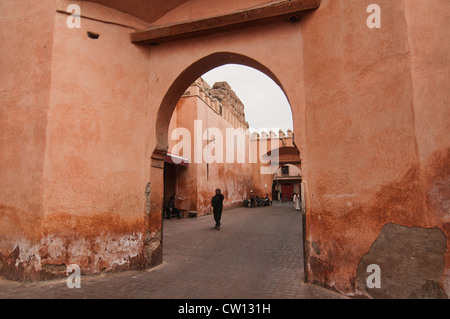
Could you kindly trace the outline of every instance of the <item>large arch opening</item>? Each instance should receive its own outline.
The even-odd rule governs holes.
[[[293,202],[296,210],[304,211],[305,203],[304,192],[305,188],[302,181],[302,175],[300,153],[293,140],[292,132],[289,132],[287,136],[281,137],[283,146],[276,150],[278,153],[278,167],[273,174],[272,191],[274,200],[280,203],[289,202]],[[270,152],[264,155],[269,156]]]
[[[167,152],[169,139],[168,134],[168,129],[172,115],[179,100],[189,86],[204,74],[213,69],[226,64],[238,64],[250,67],[260,71],[272,79],[280,88],[285,94],[288,100],[290,100],[282,84],[272,71],[258,61],[244,55],[230,52],[218,52],[207,56],[197,61],[184,70],[174,81],[165,95],[157,114],[156,134],[157,140],[156,152]]]
[[[169,135],[172,117],[181,98],[193,90],[191,86],[207,72],[223,65],[234,64],[246,66],[262,72],[276,83],[283,92],[291,107],[289,98],[282,84],[274,73],[261,63],[245,55],[229,52],[218,52],[209,55],[195,62],[188,67],[175,79],[165,95],[158,110],[155,135],[157,143],[151,157],[151,202],[149,224],[149,228],[161,232],[160,238],[163,243],[163,223],[169,193],[173,193],[164,182],[164,176],[177,174],[178,170],[185,171],[184,167],[171,167],[171,173],[167,169],[167,157],[174,155],[170,152],[169,145],[170,135]],[[258,155],[256,161],[263,160],[265,156],[278,156],[281,149],[281,155],[284,156],[286,140],[290,139],[296,151],[298,164],[300,162],[299,153],[294,141],[294,133],[290,130],[285,134],[281,132],[275,133],[271,131],[264,138],[265,133],[254,133],[249,136],[250,143],[256,143],[256,151]],[[270,170],[268,181],[260,183],[266,188],[258,190],[258,194],[263,195],[269,194],[272,200],[272,191],[274,174],[279,167],[279,159],[273,161],[272,165],[265,163],[260,166]],[[261,149],[260,143],[263,138],[267,139],[266,149]],[[194,157],[180,155],[181,162],[187,159],[193,161]],[[181,207],[185,214],[190,214],[191,207]],[[243,190],[246,196],[255,189],[251,188]],[[157,259],[162,259],[162,249],[157,251]],[[208,196],[205,202],[211,202]],[[290,157],[292,152],[286,151]],[[221,113],[218,108],[216,113]],[[246,160],[252,161],[247,156]]]
[[[224,65],[238,65],[247,67],[260,72],[273,82],[281,91],[288,103],[292,121],[292,111],[289,100],[283,86],[276,76],[265,66],[259,62],[245,55],[227,52],[219,52],[207,56],[195,62],[183,71],[175,80],[165,95],[158,112],[156,130],[157,144],[152,155],[152,181],[155,182],[154,176],[158,174],[158,170],[164,169],[163,181],[164,177],[177,175],[178,171],[184,167],[179,166],[167,165],[167,160],[169,155],[169,162],[173,162],[170,157],[174,154],[169,152],[170,128],[172,117],[179,102],[182,97],[190,94],[189,88],[199,80],[203,82],[201,76],[212,70]],[[249,143],[248,148],[249,153],[253,150],[260,154],[247,154],[245,161],[255,163],[259,161],[270,162],[270,155],[267,161],[267,154],[271,154],[271,149],[277,150],[273,157],[278,157],[279,150],[282,149],[288,138],[291,144],[295,145],[292,131],[289,128],[286,134],[280,130],[278,137],[272,129],[268,135],[264,130],[261,134],[249,131],[248,122],[243,125],[238,125],[240,129],[246,130],[245,134],[251,134]],[[163,217],[169,193],[174,193],[175,186],[167,187],[167,183],[163,183],[162,200],[158,197],[151,197],[162,204]],[[222,106],[213,104],[219,102],[206,91],[196,93],[202,95],[204,100],[214,99],[212,108],[217,108],[216,112],[226,117],[222,112]],[[261,195],[272,194],[272,179],[264,183],[265,189],[260,189]],[[275,158],[269,168],[265,166],[266,171],[271,169],[270,176],[274,173],[278,164],[278,158]],[[196,154],[191,154],[187,157],[180,160],[183,164],[192,160],[198,161],[194,158]],[[227,159],[227,155],[223,154],[223,162]],[[191,124],[190,131],[196,131]],[[184,210],[192,209],[185,206]],[[195,143],[195,137],[191,142]],[[248,193],[253,187],[249,187]],[[223,138],[226,139],[224,131]],[[212,138],[217,138],[213,134]],[[229,151],[224,149],[224,153]],[[191,89],[195,91],[196,87]]]

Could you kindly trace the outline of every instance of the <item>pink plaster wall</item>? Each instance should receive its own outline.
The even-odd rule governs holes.
[[[434,1],[431,6],[429,2],[414,0],[405,2],[405,16],[407,21],[409,37],[409,47],[411,54],[411,73],[414,103],[414,123],[418,155],[420,166],[421,186],[425,200],[424,209],[427,215],[425,221],[431,225],[436,225],[445,230],[448,240],[446,245],[450,248],[450,220],[449,216],[450,208],[450,113],[448,94],[450,90],[450,81],[448,80],[450,72],[450,31],[448,27],[450,12],[450,2],[440,0]],[[447,267],[443,283],[450,292],[450,253],[447,253],[445,259]]]
[[[183,91],[202,74],[223,63],[241,63],[258,68],[273,78],[285,92],[293,111],[295,143],[300,149],[306,197],[306,222],[307,274],[311,281],[351,296],[362,295],[355,281],[357,264],[369,250],[385,224],[392,222],[407,226],[440,227],[449,238],[448,207],[449,185],[448,88],[449,52],[447,20],[449,9],[448,1],[436,0],[433,7],[420,0],[402,1],[378,0],[382,10],[382,29],[368,29],[366,8],[373,1],[323,0],[320,8],[295,24],[279,23],[151,47],[129,44],[129,34],[141,21],[127,14],[115,12],[128,27],[84,19],[81,29],[68,29],[65,24],[67,16],[54,11],[59,7],[52,0],[25,5],[2,1],[0,15],[2,43],[0,48],[1,100],[0,223],[3,274],[13,278],[45,279],[53,275],[43,266],[79,263],[85,272],[145,267],[161,260],[162,173],[159,155],[165,151],[170,116]],[[112,10],[85,6],[82,13],[103,20],[110,19]],[[146,214],[144,191],[148,180],[153,184],[150,214]],[[445,254],[446,268],[440,282],[449,294],[449,252]],[[221,14],[223,5],[212,5],[208,14]],[[88,39],[86,31],[99,32],[99,40]]]
[[[178,190],[176,203],[179,208],[188,210],[189,211],[197,211],[198,194],[197,185],[198,165],[194,163],[193,157],[194,133],[194,121],[198,118],[197,113],[197,104],[198,102],[196,98],[183,98],[178,101],[177,108],[173,114],[173,115],[169,129],[169,153],[175,153],[175,155],[180,155],[191,160],[187,169],[184,169],[179,173],[177,186]],[[191,136],[190,142],[192,146],[190,150],[183,149],[181,154],[178,152],[172,151],[173,147],[178,141],[175,141],[170,138],[174,129],[178,128],[186,128],[190,132]]]
[[[248,153],[249,139],[247,135],[246,142],[247,146],[245,163],[226,163],[227,146],[226,141],[226,128],[234,128],[226,119],[213,111],[208,105],[207,100],[197,95],[199,90],[194,86],[189,88],[191,96],[180,99],[169,126],[169,138],[172,134],[172,131],[177,128],[185,128],[190,132],[191,140],[190,156],[184,151],[183,156],[190,158],[190,164],[180,175],[178,181],[178,191],[177,195],[180,199],[176,202],[180,208],[190,210],[197,211],[199,216],[212,213],[211,200],[216,188],[220,188],[225,197],[224,206],[225,210],[235,207],[241,207],[243,198],[249,198],[250,192],[260,178],[254,175],[254,166],[260,168],[260,163],[250,164]],[[201,163],[195,163],[194,153],[195,149],[194,121],[200,120],[202,124],[202,134],[209,128],[219,129],[223,135],[223,163],[210,163],[208,168],[203,152],[208,142],[202,140],[200,147],[202,154]],[[171,151],[176,144],[183,141],[179,140],[169,140],[169,153],[180,153]]]
[[[13,277],[19,277],[25,274],[28,266],[32,268],[37,265],[39,256],[37,244],[41,230],[43,205],[44,151],[46,144],[46,129],[51,80],[51,63],[53,44],[53,34],[54,12],[48,8],[55,9],[55,1],[0,1],[0,168],[0,253],[1,261],[0,274]],[[15,261],[26,262],[30,256],[32,261],[14,270]]]
[[[143,241],[145,236],[144,191],[148,179],[147,160],[143,155],[146,143],[147,123],[141,120],[148,114],[148,88],[150,71],[148,67],[148,50],[131,45],[128,38],[131,28],[84,19],[80,29],[69,29],[66,25],[67,16],[58,13],[55,18],[55,52],[52,63],[52,86],[47,129],[47,146],[45,154],[44,197],[44,229],[43,234],[45,258],[41,263],[58,264],[70,262],[82,265],[87,273],[126,267],[135,262],[143,263]],[[100,19],[108,19],[109,10],[103,17],[102,12],[87,6],[81,6],[82,14]],[[129,25],[137,23],[134,17],[123,15],[120,20],[129,20]],[[98,33],[100,37],[96,40],[87,37],[87,31]],[[118,241],[128,242],[126,246],[120,247],[114,243]]]
[[[306,155],[308,163],[306,167],[307,195],[307,246],[311,249],[307,266],[310,280],[350,295],[358,294],[358,289],[352,279],[355,275],[355,266],[377,238],[383,225],[390,222],[408,226],[442,227],[442,220],[424,208],[422,189],[420,183],[420,164],[429,146],[434,152],[433,141],[430,145],[427,139],[441,136],[448,128],[448,112],[444,111],[445,85],[435,90],[433,86],[448,73],[448,45],[436,44],[446,33],[438,31],[446,19],[438,12],[445,8],[444,2],[434,9],[426,9],[431,15],[424,18],[422,9],[430,6],[429,2],[411,3],[400,1],[378,1],[382,11],[382,29],[369,29],[366,25],[368,1],[339,1],[322,1],[321,7],[303,20],[305,83],[307,136]],[[442,118],[434,126],[425,130],[417,126],[427,120],[426,113]],[[441,56],[441,60],[425,63],[427,54],[419,49],[436,48],[432,53]],[[423,20],[429,21],[433,28],[419,30],[415,26]],[[438,38],[423,43],[425,32],[430,40],[430,34],[439,34]],[[441,152],[448,144],[448,137],[438,142]],[[313,252],[312,242],[321,247],[320,253]],[[439,163],[449,162],[445,150]],[[447,237],[449,229],[444,227]],[[425,72],[419,73],[421,67]]]
[[[134,26],[143,25],[137,18],[114,11],[116,17],[111,25],[83,18],[80,29],[69,29],[66,24],[68,15],[56,13],[56,9],[66,9],[67,1],[49,1],[19,5],[4,1],[2,5],[2,39],[1,53],[2,109],[2,161],[0,172],[2,185],[0,231],[4,234],[2,244],[2,274],[9,278],[47,279],[56,274],[47,271],[46,265],[79,264],[85,273],[134,267],[146,267],[144,244],[146,239],[147,219],[144,209],[145,202],[144,191],[149,178],[148,160],[143,156],[148,136],[147,122],[140,120],[148,114],[149,55],[147,49],[134,46],[129,43],[129,35],[134,29],[113,24],[119,22]],[[99,6],[80,2],[83,15],[108,22],[112,10],[99,10]],[[99,33],[101,37],[97,41],[87,37],[87,31]]]

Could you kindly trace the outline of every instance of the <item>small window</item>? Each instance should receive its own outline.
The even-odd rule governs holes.
[[[100,35],[97,33],[92,32],[88,31],[87,34],[89,38],[94,39],[98,39]]]
[[[285,175],[289,175],[289,166],[283,166],[282,169],[282,174]]]

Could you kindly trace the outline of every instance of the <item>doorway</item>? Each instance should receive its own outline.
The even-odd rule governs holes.
[[[163,229],[157,224],[162,222],[162,217],[164,198],[164,159],[167,154],[172,151],[169,144],[171,136],[170,125],[172,117],[181,98],[195,94],[196,98],[211,106],[209,110],[218,118],[222,117],[229,121],[230,119],[223,104],[221,105],[211,97],[191,87],[203,74],[222,65],[231,64],[243,65],[257,70],[263,73],[274,81],[284,93],[292,109],[292,104],[283,86],[280,81],[271,70],[259,62],[245,55],[229,52],[217,52],[201,58],[185,68],[172,83],[163,98],[157,114],[156,132],[157,142],[151,157],[152,161],[150,173],[153,185],[152,190],[152,202],[150,216],[150,220],[159,232]],[[193,155],[188,170],[192,169],[196,166],[198,170],[197,174],[203,182],[185,181],[190,185],[206,184],[207,179],[217,183],[221,179],[216,176],[224,177],[228,175],[225,168],[225,164],[195,163]],[[203,207],[210,206],[210,195],[213,191],[205,191],[198,188],[188,193],[195,194],[197,202],[197,209]],[[222,187],[225,196],[245,196],[245,192],[255,191],[254,186],[243,187],[241,191],[234,189],[236,194],[232,195],[229,186],[234,183],[225,183]],[[268,193],[267,186],[272,185],[273,171],[266,181],[261,179],[262,188],[260,193],[261,197]],[[217,140],[217,136],[204,133],[205,139],[201,136],[202,147]],[[244,171],[245,167],[241,167],[230,171],[234,174]],[[235,201],[235,205],[241,205],[243,198]],[[213,117],[208,117],[208,124],[214,123]],[[173,190],[173,186],[167,186],[166,193]],[[288,193],[292,194],[294,190],[292,185]],[[173,176],[173,172],[168,172],[166,176]],[[195,137],[193,135],[191,141],[193,145]],[[238,182],[235,186],[242,187]]]

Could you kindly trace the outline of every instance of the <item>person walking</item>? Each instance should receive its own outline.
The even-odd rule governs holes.
[[[221,222],[221,218],[223,207],[224,195],[222,194],[220,189],[216,189],[215,194],[211,200],[211,204],[213,208],[214,219],[216,224],[214,229],[220,230]]]

